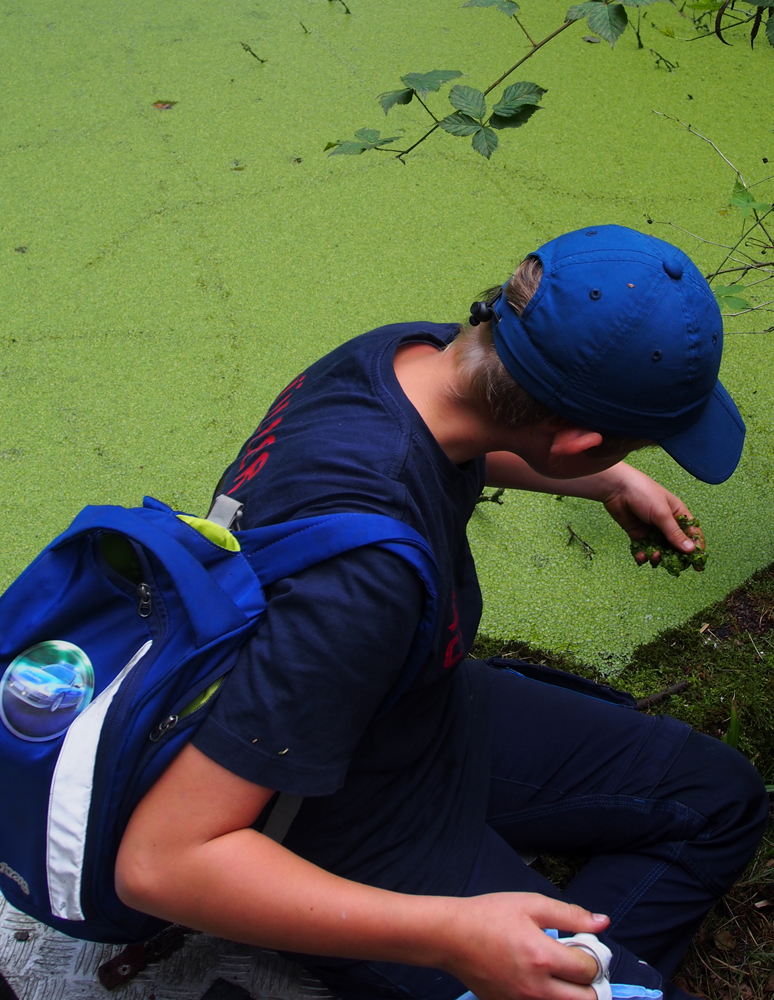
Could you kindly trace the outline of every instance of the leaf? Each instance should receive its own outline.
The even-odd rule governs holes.
[[[728,286],[716,286],[713,290],[716,300],[721,310],[738,311],[744,309],[751,308],[751,304],[746,299],[739,297],[738,293],[746,290],[745,286],[737,284]]]
[[[514,114],[504,117],[494,114],[490,118],[488,124],[490,127],[500,129],[521,127],[530,119],[535,112],[543,110],[541,107],[533,105],[525,105]]]
[[[570,7],[566,14],[565,21],[572,21],[581,20],[589,15],[600,7],[604,5],[600,0],[585,0],[585,2]]]
[[[486,127],[482,127],[473,135],[472,142],[473,148],[482,155],[488,159],[490,158],[493,151],[497,148],[499,140],[495,132],[490,128]]]
[[[766,35],[768,40],[773,47],[774,45],[774,16],[770,16],[767,21],[766,28]]]
[[[483,118],[486,113],[486,101],[482,92],[474,88],[456,84],[449,93],[449,101],[457,110],[479,120]]]
[[[323,152],[327,151],[331,149],[335,148],[340,145],[340,141],[329,141],[325,146]]]
[[[410,103],[414,95],[414,91],[409,88],[381,93],[377,98],[384,110],[385,116],[394,105],[406,105]]]
[[[476,121],[469,116],[459,112],[457,112],[446,117],[439,122],[440,126],[446,131],[453,135],[460,136],[467,136],[475,134],[481,127],[480,123]]]
[[[771,204],[757,201],[748,189],[737,178],[735,182],[733,193],[729,203],[731,206],[739,208],[742,214],[743,218],[749,218],[753,211],[767,212],[772,208]]]
[[[405,86],[423,97],[430,92],[438,92],[443,84],[463,75],[461,71],[452,71],[434,70],[427,73],[410,73],[400,78]]]
[[[504,118],[514,114],[525,105],[536,105],[541,99],[546,90],[536,84],[523,81],[507,87],[498,103],[493,106],[493,113]]]
[[[381,131],[369,128],[362,128],[355,131],[355,138],[361,140],[367,144],[373,144],[378,143]]]
[[[619,3],[615,4],[608,4],[598,5],[596,10],[591,12],[588,19],[588,27],[602,38],[610,43],[612,48],[629,23],[628,18],[624,7]]]
[[[732,703],[729,727],[728,731],[722,738],[723,742],[736,749],[738,748],[740,732],[740,723],[736,705]],[[723,944],[720,946],[725,948],[729,947],[733,948],[735,943],[732,938],[732,944]],[[718,936],[716,934],[716,941]]]
[[[482,8],[495,8],[510,17],[514,17],[519,11],[519,5],[512,0],[467,0],[467,2],[461,5],[464,8],[471,8],[475,7]]]
[[[326,144],[326,149],[334,147],[329,156],[338,155],[357,155],[395,141],[398,136],[380,138],[380,130],[361,128],[355,132],[355,141],[349,140]]]

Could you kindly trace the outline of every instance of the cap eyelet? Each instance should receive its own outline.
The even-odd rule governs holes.
[[[660,350],[656,350],[652,353],[651,357],[654,362],[657,362],[661,360],[663,355]]]
[[[595,301],[601,299],[602,293],[600,289],[595,288],[590,290],[589,295],[590,298]]]

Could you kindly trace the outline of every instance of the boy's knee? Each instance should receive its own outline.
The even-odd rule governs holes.
[[[769,798],[762,779],[752,764],[739,752],[721,741],[697,732],[692,732],[676,762],[678,773],[669,776],[684,783],[682,792],[674,796],[707,818],[707,826],[700,839],[733,843],[738,857],[738,867],[743,868],[753,853],[764,833],[770,810]]]

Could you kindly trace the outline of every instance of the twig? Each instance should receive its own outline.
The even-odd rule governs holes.
[[[257,55],[247,43],[241,42],[241,45],[243,49],[255,58],[262,64],[268,60],[262,58]]]
[[[681,681],[653,695],[641,699],[637,701],[636,706],[638,711],[643,711],[665,700],[674,694],[678,694],[689,689],[690,685],[688,681]]]
[[[677,229],[698,240],[709,245],[713,245],[723,249],[732,250],[730,246],[706,239],[672,222],[665,222],[658,220],[654,220],[646,215],[649,224],[664,225],[670,226]]]
[[[501,498],[505,491],[505,488],[500,487],[494,491],[494,493],[490,495],[482,494],[476,499],[476,504],[483,502],[492,502],[503,506],[503,501]]]
[[[691,126],[678,118],[659,111],[654,110],[653,113],[660,116],[676,122],[690,132],[709,144],[731,168],[737,176],[741,184],[746,188],[748,188],[741,173],[727,157],[722,152],[713,141]]]
[[[577,534],[568,522],[567,527],[569,532],[569,536],[567,544],[569,546],[576,540],[581,546],[585,556],[591,561],[596,553],[592,546]]]

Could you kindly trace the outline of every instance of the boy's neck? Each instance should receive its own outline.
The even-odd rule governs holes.
[[[534,427],[508,431],[498,427],[484,416],[476,406],[467,400],[466,386],[462,384],[456,353],[456,341],[446,349],[441,351],[428,344],[406,344],[397,349],[394,362],[396,376],[406,396],[415,408],[442,449],[453,463],[458,465],[478,456],[497,451],[510,451],[518,454],[522,437],[524,446],[529,450],[527,439],[532,439],[540,431]]]

